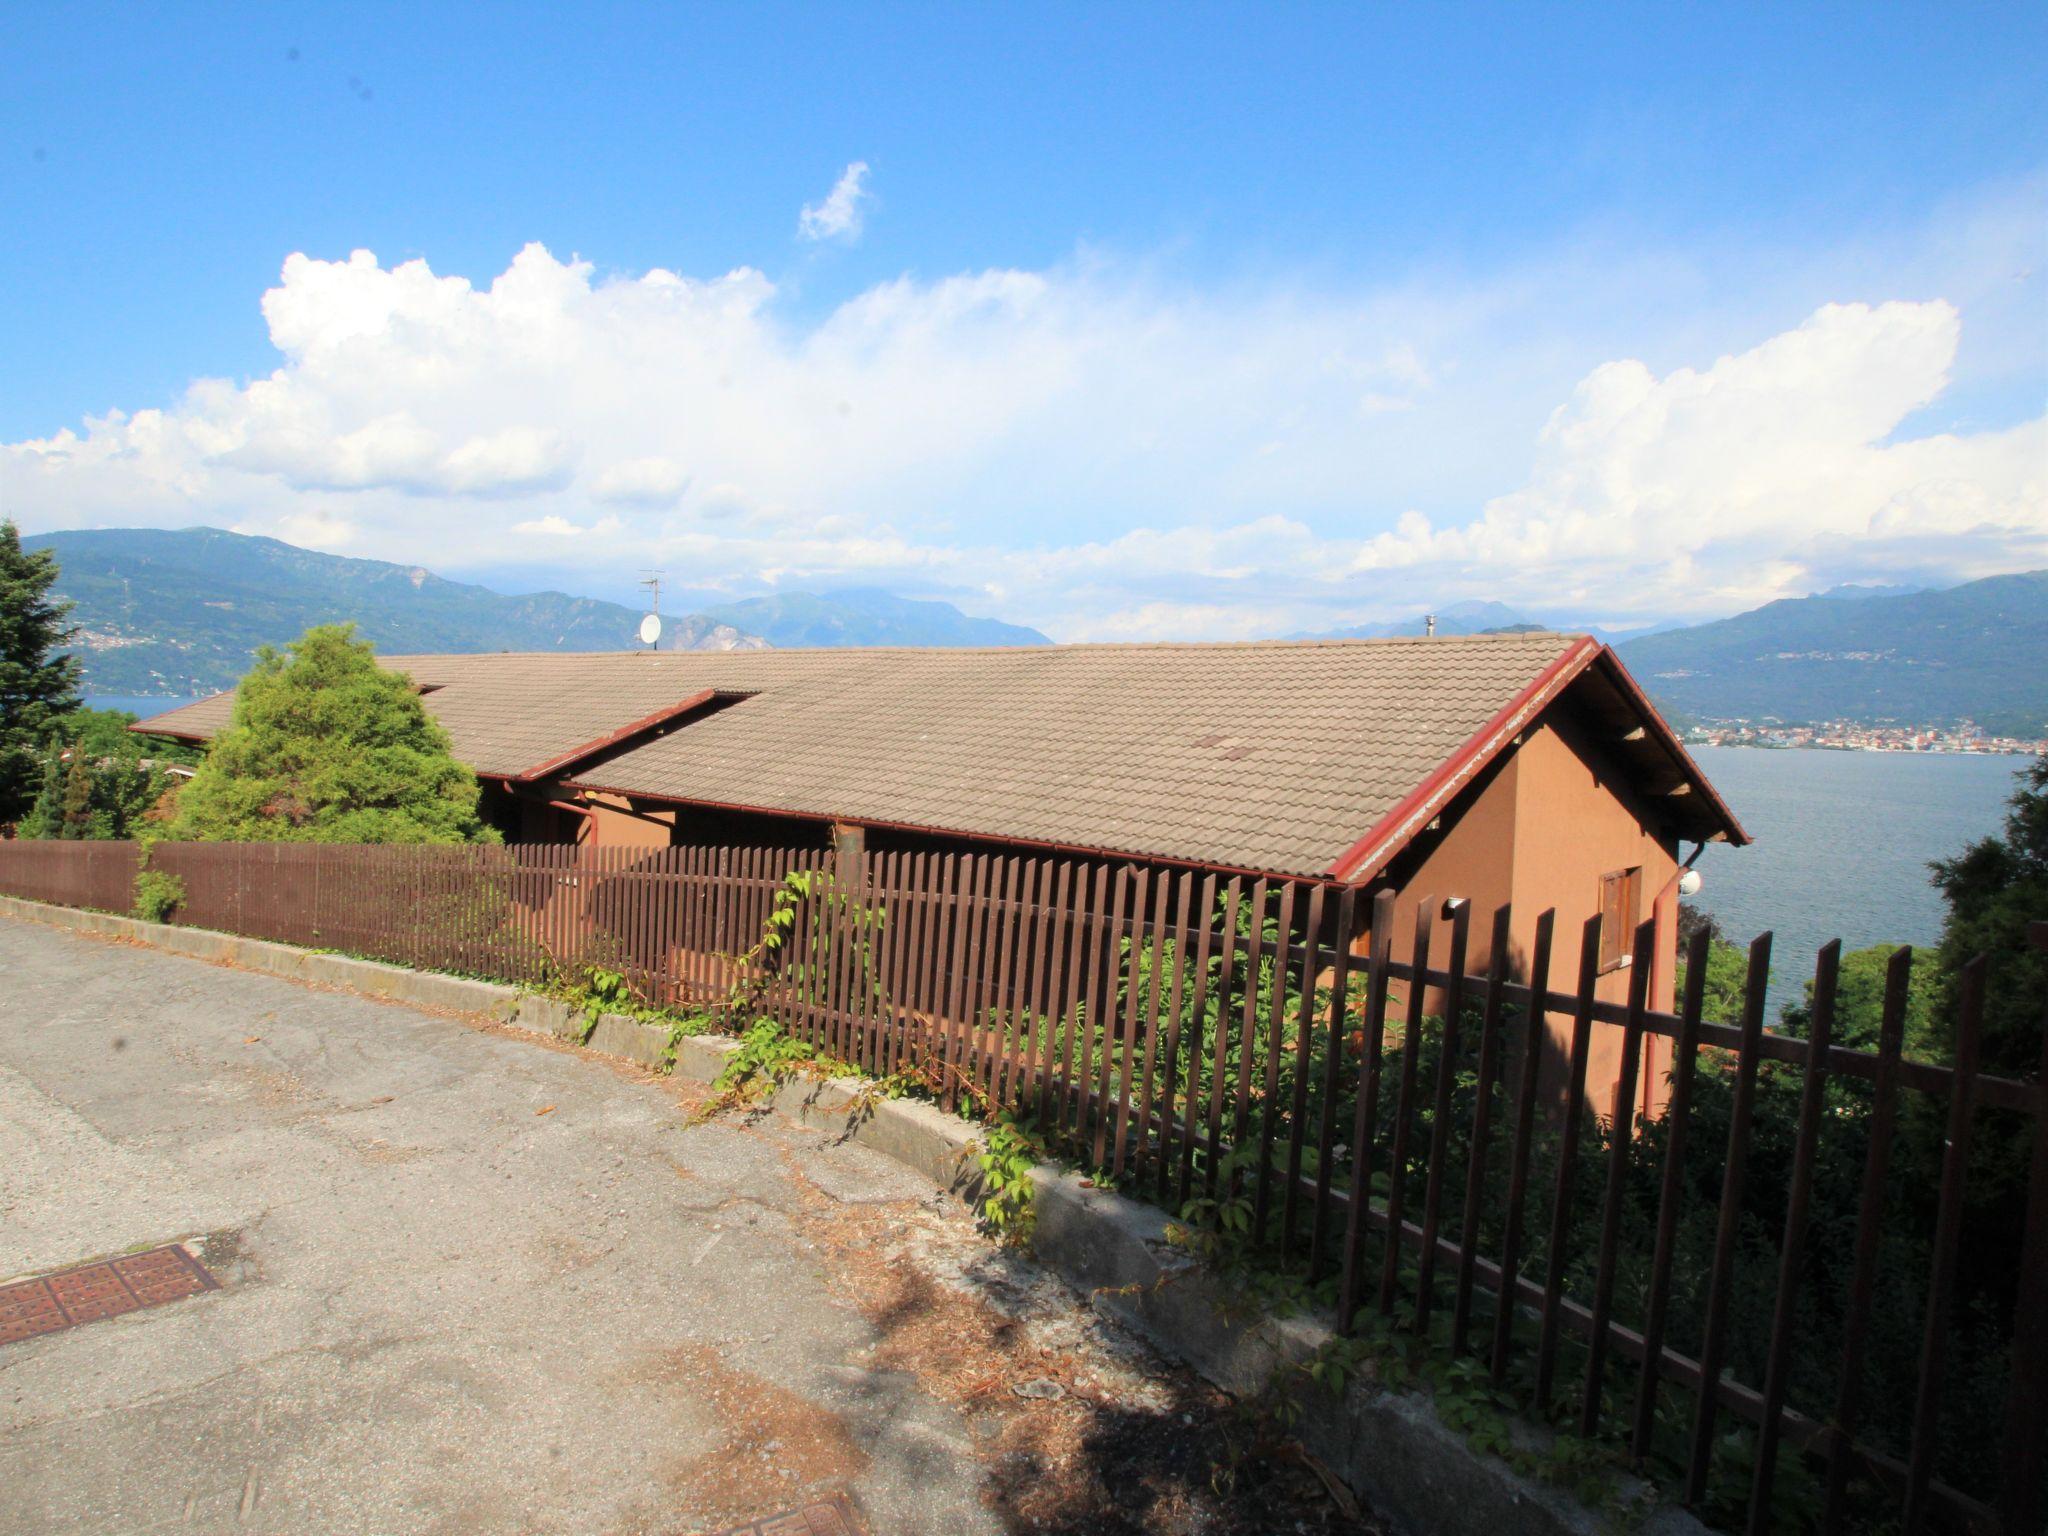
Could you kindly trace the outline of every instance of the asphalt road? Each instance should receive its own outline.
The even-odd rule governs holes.
[[[688,1532],[717,1529],[839,1491],[851,1495],[873,1535],[1024,1531],[1325,1529],[1312,1479],[1274,1481],[1213,1395],[1112,1331],[1058,1281],[977,1236],[968,1217],[909,1170],[865,1149],[769,1116],[690,1121],[701,1091],[521,1033],[0,918],[0,1282],[156,1244],[184,1241],[223,1282],[220,1290],[0,1347],[0,1532]],[[1245,1469],[1230,1499],[1214,1495],[1218,1456]]]

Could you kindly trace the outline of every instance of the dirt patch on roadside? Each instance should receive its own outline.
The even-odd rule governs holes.
[[[961,1222],[915,1203],[841,1203],[809,1180],[786,1145],[784,1163],[799,1195],[794,1219],[827,1259],[831,1282],[881,1333],[861,1363],[876,1371],[903,1372],[966,1418],[988,1477],[986,1499],[1009,1531],[1047,1536],[1267,1536],[1271,1532],[1378,1533],[1382,1528],[1328,1486],[1297,1446],[1221,1392],[1113,1334],[1059,1282],[964,1231]]]
[[[715,1526],[751,1518],[763,1508],[828,1494],[852,1483],[866,1468],[869,1459],[855,1445],[840,1418],[789,1389],[732,1365],[721,1348],[694,1342],[663,1349],[646,1379],[672,1382],[703,1407],[724,1432],[724,1442],[716,1451],[680,1462],[669,1475],[681,1504]]]

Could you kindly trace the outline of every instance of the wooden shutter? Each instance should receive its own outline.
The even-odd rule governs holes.
[[[1601,898],[1602,934],[1599,966],[1602,971],[1616,968],[1625,962],[1632,952],[1634,927],[1637,921],[1641,868],[1635,867],[1609,873],[1602,877]]]

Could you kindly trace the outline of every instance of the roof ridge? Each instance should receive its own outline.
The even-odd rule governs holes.
[[[1581,630],[1527,630],[1500,634],[1195,641],[1102,641],[1010,646],[916,646],[912,645],[772,647],[764,650],[730,650],[651,651],[631,648],[614,651],[503,651],[384,654],[380,661],[523,660],[577,661],[605,658],[642,657],[658,661],[728,657],[757,660],[782,656],[843,655],[994,656],[1089,652],[1213,652],[1218,651],[1350,649],[1474,644],[1492,645],[1543,640],[1579,640],[1593,638]]]

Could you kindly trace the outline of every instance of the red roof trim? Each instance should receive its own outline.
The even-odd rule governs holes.
[[[1567,685],[1605,649],[1598,641],[1585,637],[1564,651],[1460,748],[1405,797],[1363,837],[1328,867],[1328,878],[1360,885],[1377,873]]]
[[[718,696],[719,689],[705,689],[678,702],[526,769],[510,778],[507,782],[530,783],[557,773],[585,758],[700,707]]]

